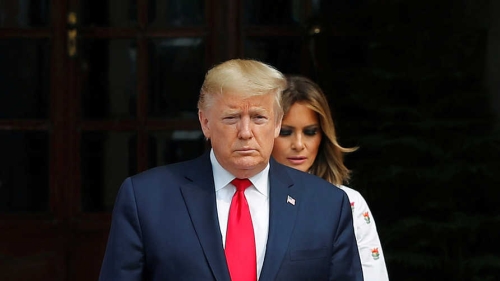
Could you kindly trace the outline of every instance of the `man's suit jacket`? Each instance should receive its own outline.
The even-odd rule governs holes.
[[[119,190],[114,207],[108,242],[100,274],[100,281],[163,281],[170,280],[205,281],[209,280],[230,281],[222,241],[217,212],[215,190],[209,152],[193,160],[154,168],[126,179]],[[284,166],[271,159],[269,172],[270,196],[269,234],[263,267],[259,280],[312,280],[363,281],[362,271],[353,228],[351,209],[347,196],[343,191],[318,177]],[[295,205],[287,201],[288,195],[295,200]]]

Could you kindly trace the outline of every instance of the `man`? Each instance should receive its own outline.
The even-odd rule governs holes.
[[[318,177],[283,166],[270,158],[275,138],[279,133],[283,113],[280,104],[281,92],[287,86],[283,74],[272,67],[257,61],[235,59],[220,64],[208,71],[198,99],[199,119],[205,137],[210,140],[212,149],[197,159],[155,168],[126,179],[120,189],[115,204],[109,238],[100,276],[100,281],[179,280],[265,281],[270,280],[350,280],[362,281],[362,272],[352,225],[352,217],[348,198],[344,192]]]

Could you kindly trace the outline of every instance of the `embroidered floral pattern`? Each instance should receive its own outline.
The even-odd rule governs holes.
[[[371,249],[373,259],[376,260],[378,260],[380,255],[379,252],[378,248],[375,248]]]
[[[364,218],[366,223],[369,224],[370,224],[371,221],[370,218],[369,212],[364,212],[363,215]]]

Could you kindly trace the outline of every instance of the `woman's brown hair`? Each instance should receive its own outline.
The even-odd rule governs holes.
[[[287,75],[287,89],[283,91],[282,98],[282,104],[285,116],[292,105],[298,102],[303,103],[317,114],[320,124],[322,134],[322,138],[316,159],[308,171],[338,186],[348,182],[350,178],[350,171],[344,164],[344,154],[352,152],[358,149],[358,147],[350,148],[344,148],[338,143],[334,124],[327,98],[320,87],[310,79],[303,76],[295,75]]]

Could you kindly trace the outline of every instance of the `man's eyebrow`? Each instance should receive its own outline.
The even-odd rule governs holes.
[[[225,114],[231,115],[236,114],[238,114],[242,111],[238,109],[234,109],[230,108],[230,109],[223,110],[222,113]]]
[[[249,111],[252,112],[268,112],[268,110],[263,107],[251,107]]]

